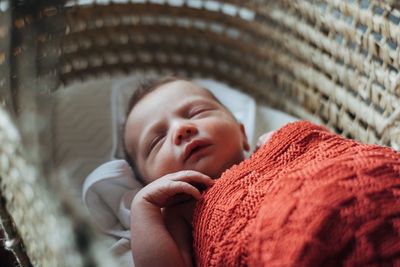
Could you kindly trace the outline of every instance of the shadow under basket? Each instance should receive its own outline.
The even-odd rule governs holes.
[[[400,150],[400,7],[397,1],[349,0],[213,1],[166,0],[140,1],[60,0],[22,1],[2,0],[0,4],[0,161],[1,224],[5,234],[4,247],[11,250],[21,266],[115,266],[115,260],[107,251],[102,239],[94,233],[84,210],[68,189],[68,176],[54,163],[54,154],[57,148],[53,144],[54,108],[57,104],[53,94],[59,90],[67,90],[69,85],[99,78],[145,73],[167,74],[174,73],[194,78],[207,77],[229,84],[256,98],[259,102],[326,127],[344,136],[368,143],[390,146],[396,150]]]

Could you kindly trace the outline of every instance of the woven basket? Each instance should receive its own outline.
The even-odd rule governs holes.
[[[0,85],[1,94],[0,117],[0,217],[6,236],[4,246],[13,251],[21,266],[115,266],[114,260],[91,229],[84,214],[68,194],[67,177],[53,166],[52,128],[53,92],[59,88],[74,82],[100,77],[151,71],[163,74],[172,72],[193,77],[211,77],[232,85],[256,97],[258,101],[305,119],[322,124],[347,137],[400,149],[400,6],[394,1],[350,0],[212,1],[166,0],[140,1],[104,0],[66,1],[58,0],[22,1],[2,0],[0,4]]]

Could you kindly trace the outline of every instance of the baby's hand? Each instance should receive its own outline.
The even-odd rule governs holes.
[[[144,201],[160,208],[162,208],[187,200],[190,196],[198,200],[201,196],[200,190],[208,187],[214,184],[214,181],[208,176],[196,171],[188,170],[168,174],[150,183],[138,192],[134,199],[133,204]]]

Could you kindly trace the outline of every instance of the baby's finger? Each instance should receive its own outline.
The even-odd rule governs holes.
[[[178,181],[182,181],[186,182],[191,183],[203,184],[207,186],[207,187],[212,185],[214,184],[214,180],[208,176],[199,172],[191,170],[185,170],[177,173],[176,174],[173,178],[173,180]]]
[[[167,202],[165,206],[170,206],[182,203],[188,202],[188,201],[193,199],[194,198],[190,195],[183,193],[179,193],[177,194],[171,198],[167,200]]]
[[[165,207],[169,205],[173,199],[178,195],[186,194],[187,196],[192,197],[196,199],[200,199],[201,195],[200,191],[195,187],[188,182],[180,181],[174,181],[166,179],[164,181],[158,180],[148,185],[137,194],[135,198],[142,199],[159,207]]]
[[[201,194],[199,190],[194,186],[186,182],[182,181],[175,181],[173,185],[174,189],[177,195],[179,193],[184,193],[190,195],[196,199],[197,200],[201,198]]]

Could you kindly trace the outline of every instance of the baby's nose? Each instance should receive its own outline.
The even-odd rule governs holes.
[[[194,135],[196,135],[198,131],[196,127],[192,125],[181,125],[177,130],[176,132],[175,141],[176,144],[180,144],[183,141],[190,140],[190,138]]]

